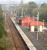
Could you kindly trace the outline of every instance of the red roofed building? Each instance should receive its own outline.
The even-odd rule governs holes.
[[[32,17],[33,18],[29,17],[24,17],[20,19],[19,22],[21,26],[25,26],[29,27],[30,22],[36,19]]]
[[[38,21],[31,21],[30,26],[43,26],[44,24],[44,22]]]
[[[42,32],[44,27],[44,22],[36,21],[31,21],[30,26],[30,31],[32,32],[37,31]]]
[[[30,25],[30,30],[31,32],[38,31],[42,32],[43,30],[44,22],[38,21],[33,17],[24,17],[20,19],[19,22],[21,26],[24,26],[29,27]]]

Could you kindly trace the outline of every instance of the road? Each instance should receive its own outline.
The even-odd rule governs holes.
[[[19,34],[19,33],[14,26],[9,16],[10,15],[6,15],[6,29],[8,33],[7,34],[12,44],[13,50],[29,50],[23,40]]]

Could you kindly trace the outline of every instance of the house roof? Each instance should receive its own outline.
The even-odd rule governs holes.
[[[30,17],[24,17],[20,19],[18,19],[25,23],[30,23],[31,19]]]
[[[44,22],[38,21],[31,21],[30,26],[43,26],[44,24]]]
[[[29,17],[28,16],[21,18],[21,19],[23,23],[26,23],[31,25],[29,26],[43,26],[44,24],[44,22],[38,21],[33,17]]]

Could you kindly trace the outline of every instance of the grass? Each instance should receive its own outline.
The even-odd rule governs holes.
[[[2,38],[4,33],[5,33],[4,27],[0,24],[0,38]]]
[[[9,39],[7,37],[6,38],[4,34],[3,36],[0,40],[0,48],[5,48],[9,47],[10,43],[9,44]]]
[[[5,30],[4,25],[4,21],[3,17],[0,17],[0,50],[8,50],[5,48],[10,48],[11,43],[10,42],[7,36],[6,37],[7,32]]]

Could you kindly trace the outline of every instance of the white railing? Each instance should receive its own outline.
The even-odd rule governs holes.
[[[19,32],[24,41],[29,49],[30,50],[37,50],[35,46],[33,44],[28,38],[19,26],[18,23],[17,25],[13,18],[11,18],[12,21],[15,26]]]

